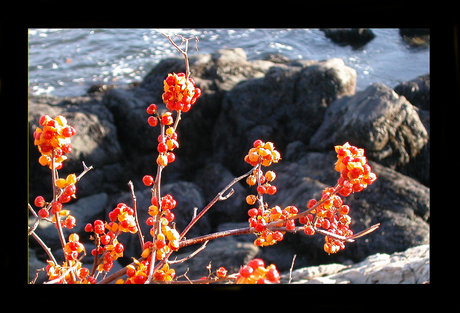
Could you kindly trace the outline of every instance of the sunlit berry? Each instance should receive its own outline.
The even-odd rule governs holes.
[[[149,175],[145,175],[142,179],[143,183],[147,186],[151,186],[153,184],[154,180],[154,178],[153,177]]]
[[[250,266],[246,265],[241,268],[239,272],[241,276],[248,278],[249,278],[254,271],[254,269]]]
[[[304,231],[305,234],[308,235],[313,235],[315,234],[315,230],[314,230],[313,226],[309,225],[307,226],[305,226]]]
[[[43,207],[45,203],[45,200],[43,196],[37,196],[34,201],[35,206],[39,207]]]
[[[150,104],[146,111],[147,111],[148,114],[154,114],[157,110],[157,105],[155,104]]]
[[[62,203],[58,201],[54,201],[52,205],[52,210],[56,213],[61,211],[62,209]]]
[[[277,187],[272,185],[273,186],[271,186],[267,189],[267,193],[270,195],[272,195],[276,193],[277,191]]]
[[[225,278],[227,276],[227,272],[228,272],[225,267],[219,267],[216,272],[216,275],[220,278]]]
[[[147,120],[148,124],[153,127],[157,126],[158,123],[158,119],[157,118],[153,116],[149,116]]]
[[[42,218],[47,218],[49,215],[49,211],[43,208],[38,211],[38,215]]]

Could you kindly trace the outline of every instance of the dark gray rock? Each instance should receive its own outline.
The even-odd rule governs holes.
[[[310,143],[310,148],[323,151],[333,149],[333,146],[347,142],[365,149],[369,159],[377,161],[382,164],[394,168],[406,164],[419,153],[428,141],[428,134],[413,106],[403,97],[398,96],[392,89],[380,83],[376,83],[354,96],[345,96],[333,102],[326,111],[324,122],[313,136]]]
[[[316,130],[321,124],[327,106],[340,96],[353,94],[356,86],[356,71],[344,65],[343,61],[339,59],[332,59],[327,61],[317,62],[313,61],[293,62],[289,65],[279,64],[272,66],[263,78],[246,80],[233,88],[223,99],[222,110],[218,119],[213,138],[214,155],[218,161],[230,168],[234,174],[244,172],[245,167],[241,160],[255,139],[259,139],[273,141],[278,149],[282,151],[288,143],[297,140],[307,143]]]
[[[324,28],[320,31],[323,31],[326,37],[329,38],[336,43],[343,45],[350,45],[354,47],[354,48],[358,48],[364,45],[370,41],[375,38],[375,34],[370,29],[366,28]]]
[[[398,94],[404,96],[411,104],[423,110],[430,111],[430,74],[425,74],[414,79],[410,81],[404,82],[396,86],[393,90]]]

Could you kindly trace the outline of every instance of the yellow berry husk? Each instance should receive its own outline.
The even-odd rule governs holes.
[[[61,188],[67,187],[66,186],[66,180],[61,178],[59,179],[57,179],[55,183],[56,185],[56,187]]]
[[[39,161],[40,165],[44,166],[48,165],[49,161],[50,161],[49,158],[44,155],[41,155],[39,159]]]

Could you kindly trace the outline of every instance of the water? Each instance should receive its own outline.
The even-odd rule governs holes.
[[[29,29],[29,92],[35,95],[48,94],[59,96],[78,96],[84,94],[90,85],[97,84],[124,84],[139,81],[162,59],[179,54],[166,38],[153,29]],[[249,60],[259,59],[269,53],[280,53],[291,59],[305,59],[322,60],[337,57],[343,59],[346,65],[356,69],[358,75],[357,90],[363,90],[371,83],[380,82],[391,87],[429,72],[429,48],[412,48],[402,40],[397,29],[372,29],[376,37],[366,45],[358,49],[354,49],[350,46],[338,46],[317,29],[168,29],[163,31],[171,35],[175,32],[188,37],[199,36],[199,52],[194,51],[194,44],[190,44],[190,53],[210,53],[218,49],[241,47],[246,51]]]

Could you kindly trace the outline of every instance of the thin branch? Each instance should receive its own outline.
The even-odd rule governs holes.
[[[195,224],[217,201],[223,201],[229,198],[234,192],[233,188],[227,195],[223,196],[225,192],[229,189],[235,184],[242,179],[246,177],[252,173],[253,171],[258,165],[254,167],[251,170],[244,174],[234,179],[220,192],[219,192],[213,200],[194,218],[192,220],[186,227],[182,232],[180,235],[180,239],[182,239]]]
[[[295,260],[297,255],[295,254],[294,254],[291,265],[289,273],[289,279],[288,284],[291,284],[292,278],[292,273],[294,265]]]
[[[40,245],[45,251],[47,254],[50,260],[57,264],[56,260],[53,255],[50,248],[48,247],[47,246],[41,239],[33,230],[30,234]]]
[[[134,186],[131,180],[128,183],[128,184],[130,188],[133,204],[133,206],[135,221],[136,227],[137,225],[139,239],[141,247],[141,249],[144,245],[144,237],[138,219],[137,203],[137,199],[134,192]]]
[[[251,227],[246,227],[248,228],[244,228],[229,230],[222,231],[193,238],[191,239],[183,240],[179,243],[179,247],[181,248],[192,245],[200,243],[207,241],[225,237],[238,235],[249,234],[255,232],[255,229]]]
[[[58,197],[57,192],[56,181],[58,178],[58,174],[55,165],[55,153],[53,149],[52,151],[52,157],[51,155],[52,163],[51,161],[52,167],[52,177],[53,197],[53,201],[57,201]],[[59,212],[55,212],[56,222],[57,229],[62,248],[64,250],[66,243],[61,224],[60,218],[60,214]],[[64,255],[65,257],[65,252]]]
[[[179,260],[169,261],[168,259],[167,263],[170,264],[175,264],[182,263],[192,258],[198,254],[200,252],[206,248],[206,246],[209,241],[208,239],[207,241],[205,241],[203,245],[188,256]]]
[[[82,161],[82,164],[84,169],[82,173],[76,178],[77,182],[88,172],[92,169],[93,169],[93,166],[87,167],[84,161]]]

